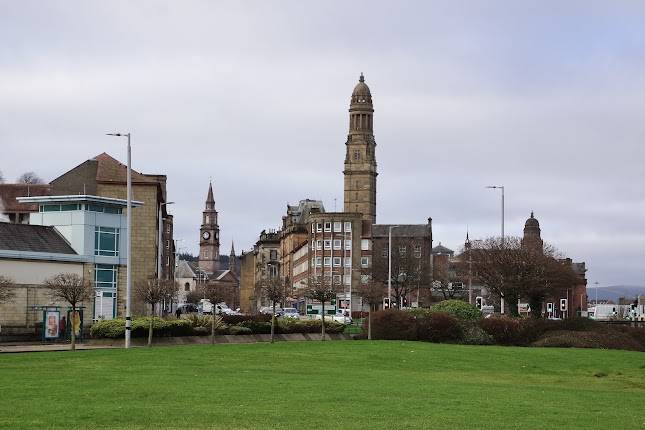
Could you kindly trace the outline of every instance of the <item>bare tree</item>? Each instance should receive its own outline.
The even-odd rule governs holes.
[[[368,320],[368,340],[372,340],[371,327],[371,314],[383,300],[386,293],[384,285],[370,277],[370,278],[360,285],[358,289],[358,295],[369,305]]]
[[[558,254],[553,247],[546,245],[537,248],[523,245],[521,239],[516,237],[507,237],[503,240],[499,238],[490,238],[480,241],[474,241],[471,249],[473,274],[497,297],[503,297],[508,304],[510,313],[517,316],[518,312],[517,304],[519,299],[528,299],[533,316],[537,317],[541,315],[542,303],[545,297],[560,288],[567,288],[574,284],[575,276],[570,266],[558,260]]]
[[[32,171],[30,171],[22,174],[17,180],[18,183],[27,184],[44,184],[44,180],[37,175],[37,174]]]
[[[7,277],[0,275],[0,303],[10,302],[15,296],[14,287],[15,289],[15,284],[13,280]]]
[[[276,305],[284,299],[286,295],[285,283],[277,276],[270,276],[262,279],[259,284],[264,297],[271,302],[272,306],[271,333],[271,343],[274,343],[275,322]]]
[[[177,296],[178,285],[173,281],[160,280],[156,278],[150,278],[148,280],[137,282],[134,289],[135,296],[137,297],[145,303],[151,305],[150,313],[150,317],[147,347],[152,347],[153,327],[153,323],[155,315],[155,306],[165,300],[169,300]]]
[[[225,298],[227,295],[227,291],[226,287],[220,284],[213,282],[209,282],[202,285],[202,294],[204,298],[209,300],[212,305],[212,313],[211,336],[211,343],[214,344],[215,340],[216,316],[217,304],[225,300]]]
[[[311,275],[307,279],[307,284],[304,291],[304,296],[310,299],[319,301],[322,305],[321,326],[321,340],[325,341],[325,303],[336,298],[338,291],[338,287],[333,284],[331,277]]]
[[[414,242],[409,240],[398,238],[394,238],[392,244],[391,267],[391,288],[396,306],[399,306],[403,298],[407,297],[411,292],[430,288],[431,274],[429,260],[414,251]],[[372,271],[372,275],[376,281],[387,285],[389,273],[389,268],[387,258],[377,262],[374,258],[374,265]]]
[[[84,280],[79,275],[71,273],[61,273],[46,280],[44,284],[49,290],[49,294],[53,299],[65,301],[72,307],[72,311],[69,323],[71,326],[71,350],[75,350],[76,340],[74,325],[74,320],[76,317],[76,309],[78,304],[93,297],[93,289],[89,281]]]

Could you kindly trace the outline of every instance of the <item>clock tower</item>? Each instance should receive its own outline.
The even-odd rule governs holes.
[[[200,244],[199,267],[207,272],[213,273],[219,269],[219,229],[217,217],[219,215],[215,209],[215,204],[212,187],[212,183],[209,183],[209,188],[202,219],[202,223],[200,229]]]

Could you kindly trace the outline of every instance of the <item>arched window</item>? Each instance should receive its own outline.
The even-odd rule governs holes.
[[[185,291],[190,291],[190,283],[188,282],[186,282],[184,286]]]

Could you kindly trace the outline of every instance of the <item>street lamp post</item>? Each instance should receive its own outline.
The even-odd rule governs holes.
[[[505,203],[505,199],[504,192],[505,188],[502,184],[502,186],[486,186],[487,189],[501,189],[501,244],[503,248],[505,242],[504,229]],[[500,298],[500,308],[501,314],[504,314],[504,298],[503,294]]]
[[[400,226],[397,225],[389,225],[388,244],[388,308],[391,308],[391,290],[392,268],[392,230]]]
[[[107,133],[107,135],[119,137],[127,137],[127,243],[126,292],[126,298],[125,347],[126,349],[130,348],[131,328],[131,286],[132,282],[131,255],[131,242],[132,234],[131,230],[132,224],[132,190],[131,167],[131,137],[130,133]]]

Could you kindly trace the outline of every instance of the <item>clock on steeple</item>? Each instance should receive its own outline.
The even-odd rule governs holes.
[[[219,228],[217,218],[218,213],[215,209],[215,203],[213,195],[212,184],[209,184],[209,188],[203,215],[202,223],[200,229],[200,244],[199,267],[205,271],[212,273],[219,270]]]

